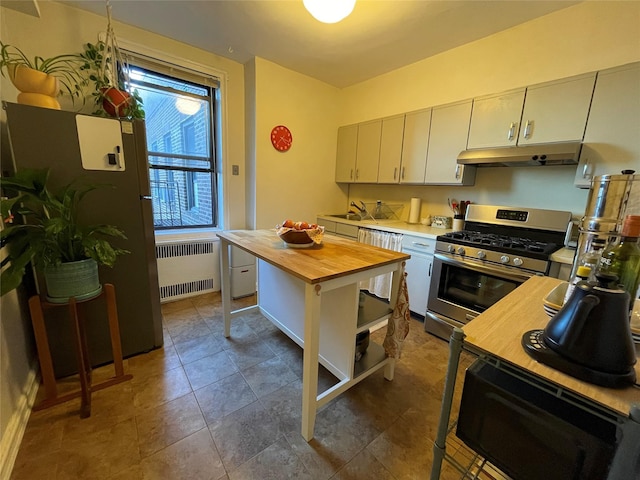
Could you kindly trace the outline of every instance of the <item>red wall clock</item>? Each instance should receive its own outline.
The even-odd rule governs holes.
[[[279,151],[284,152],[288,151],[292,144],[292,136],[291,132],[287,127],[282,125],[278,125],[272,129],[271,134],[271,142],[274,148]]]

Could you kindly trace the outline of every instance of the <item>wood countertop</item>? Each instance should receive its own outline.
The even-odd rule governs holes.
[[[521,345],[522,335],[529,330],[545,328],[550,318],[543,310],[543,298],[562,281],[549,277],[534,276],[508,295],[463,327],[465,335],[464,342],[482,351],[492,355],[563,387],[577,394],[590,399],[627,417],[632,404],[640,404],[640,388],[631,386],[624,389],[614,389],[602,387],[579,380],[538,362],[529,356]],[[640,361],[635,366],[637,377],[640,382]]]
[[[322,244],[302,249],[290,248],[280,239],[274,230],[233,230],[220,232],[217,236],[267,262],[308,283],[316,283],[381,266],[408,260],[410,255],[364,244],[345,238],[325,234]]]

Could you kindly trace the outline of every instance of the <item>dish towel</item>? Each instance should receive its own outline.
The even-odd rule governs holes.
[[[403,268],[401,272],[397,301],[391,317],[388,322],[386,336],[383,343],[384,348],[387,356],[397,359],[401,358],[401,352],[404,341],[409,331],[410,321],[409,299],[406,281],[406,273]]]

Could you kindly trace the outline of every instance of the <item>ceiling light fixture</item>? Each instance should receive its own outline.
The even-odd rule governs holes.
[[[353,11],[356,1],[357,0],[303,0],[304,5],[311,15],[319,21],[325,23],[336,23],[344,19]]]

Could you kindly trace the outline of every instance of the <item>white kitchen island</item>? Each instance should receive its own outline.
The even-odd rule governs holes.
[[[360,361],[355,362],[355,335],[389,318],[396,302],[400,276],[404,264],[410,255],[367,245],[343,238],[326,236],[322,244],[303,249],[289,248],[277,235],[274,230],[237,230],[217,233],[221,241],[222,299],[225,327],[225,336],[229,337],[232,319],[257,308],[286,334],[303,348],[302,436],[308,441],[312,439],[317,409],[385,365],[385,379],[393,380],[394,359],[387,357],[382,346],[371,342],[367,351]],[[258,258],[258,300],[256,305],[231,312],[229,252],[232,245],[250,253]],[[389,304],[367,295],[364,307],[359,307],[358,281],[393,271],[392,298]],[[340,380],[325,392],[317,392],[319,362]]]

